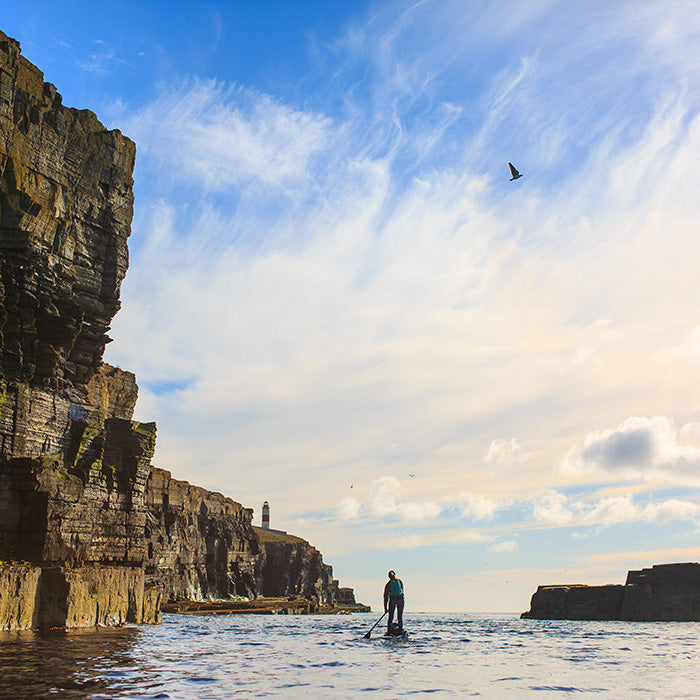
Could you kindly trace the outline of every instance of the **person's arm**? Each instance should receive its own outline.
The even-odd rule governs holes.
[[[384,611],[387,612],[388,608],[389,586],[389,581],[385,586],[383,595],[384,605]]]

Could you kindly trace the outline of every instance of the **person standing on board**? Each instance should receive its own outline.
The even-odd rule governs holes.
[[[384,609],[388,614],[388,619],[387,634],[392,635],[392,623],[395,610],[396,612],[399,631],[403,630],[404,589],[402,581],[396,577],[394,570],[388,572],[389,579],[384,588]]]

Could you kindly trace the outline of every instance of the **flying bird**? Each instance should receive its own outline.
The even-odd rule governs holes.
[[[522,177],[523,175],[514,167],[512,163],[509,162],[508,164],[512,176],[509,181],[513,181]]]

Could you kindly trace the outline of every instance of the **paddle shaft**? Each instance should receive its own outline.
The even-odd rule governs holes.
[[[372,631],[379,623],[387,613],[389,611],[385,611],[382,616],[378,619],[370,629],[364,636],[365,639],[369,639]]]

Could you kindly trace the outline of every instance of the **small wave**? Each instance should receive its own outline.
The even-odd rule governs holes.
[[[544,691],[579,693],[602,692],[606,692],[606,689],[598,688],[581,688],[569,686],[530,686],[530,690],[537,692]]]
[[[316,668],[327,667],[339,667],[349,665],[343,662],[335,661],[333,662],[329,662],[317,664],[313,664],[310,666]]]

